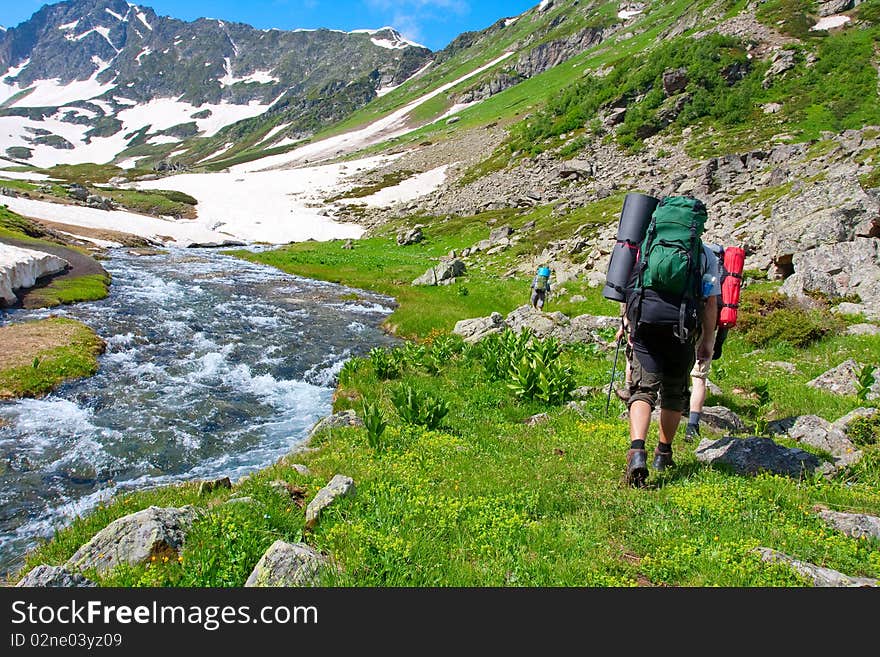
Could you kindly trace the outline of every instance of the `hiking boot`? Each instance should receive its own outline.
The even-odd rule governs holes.
[[[672,456],[672,452],[661,452],[658,447],[655,451],[653,462],[653,467],[656,471],[661,472],[670,467],[674,467],[675,465]]]
[[[700,435],[699,426],[692,424],[688,424],[685,433],[684,440],[689,443],[699,439]]]
[[[643,449],[630,449],[627,454],[626,459],[626,480],[628,485],[635,488],[639,488],[644,487],[648,475],[647,460],[647,452]]]

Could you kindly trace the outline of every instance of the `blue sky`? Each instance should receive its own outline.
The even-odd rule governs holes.
[[[157,14],[190,21],[200,17],[207,17],[247,23],[261,29],[325,28],[346,30],[381,27],[389,25],[396,28],[408,38],[435,50],[441,49],[462,32],[483,29],[502,17],[515,16],[538,4],[538,0],[250,0],[154,0],[134,3],[153,8]],[[25,21],[44,4],[56,4],[45,0],[0,0],[0,26],[13,27]]]

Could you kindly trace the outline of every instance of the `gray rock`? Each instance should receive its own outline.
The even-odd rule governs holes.
[[[348,409],[334,414],[318,420],[309,432],[309,439],[326,430],[341,428],[352,427],[360,428],[365,426],[362,420],[353,409]]]
[[[249,505],[254,504],[254,499],[249,496],[240,497],[232,498],[224,502],[224,505]]]
[[[820,240],[814,236],[821,243],[810,248],[794,245],[786,247],[795,249],[792,261],[794,272],[781,287],[781,292],[790,296],[807,301],[814,295],[818,293],[832,300],[840,300],[856,297],[861,301],[857,303],[847,302],[846,311],[853,314],[862,313],[871,320],[880,320],[880,240],[872,237],[853,237],[845,222],[835,217],[833,224],[843,230]],[[855,218],[849,224],[855,226]],[[822,241],[832,241],[824,245]]]
[[[533,427],[548,422],[550,418],[547,413],[542,413],[533,416],[525,420],[524,424],[530,427]]]
[[[410,246],[421,242],[424,238],[421,226],[417,226],[411,229],[402,231],[397,234],[396,241],[399,246]]]
[[[306,476],[311,476],[311,472],[309,468],[302,464],[292,464],[290,467],[292,468],[301,475]]]
[[[278,539],[263,555],[246,581],[244,587],[309,587],[320,585],[320,572],[329,565],[329,560],[305,543],[290,544]]]
[[[816,472],[831,474],[834,466],[825,467],[817,456],[797,448],[787,448],[777,444],[771,438],[757,437],[741,438],[725,437],[714,442],[706,439],[702,440],[695,451],[695,455],[698,461],[712,465],[720,464],[732,468],[737,474],[750,475],[766,472],[797,478]]]
[[[102,573],[124,563],[134,565],[145,564],[152,557],[177,556],[184,543],[186,535],[199,512],[195,507],[188,505],[180,508],[161,508],[153,506],[113,521],[76,552],[64,565],[67,569],[81,571],[93,568]]]
[[[877,408],[865,407],[861,407],[853,410],[832,423],[832,427],[836,430],[843,432],[849,438],[849,428],[854,420],[864,418],[871,418],[880,412]]]
[[[435,286],[440,284],[444,281],[456,278],[462,275],[466,272],[466,265],[460,260],[456,259],[451,261],[445,261],[426,271],[427,272],[412,282],[412,286]]]
[[[853,0],[819,0],[817,10],[818,15],[821,17],[828,17],[852,9],[854,5],[860,3]]]
[[[736,413],[724,406],[705,406],[702,411],[701,422],[705,425],[713,429],[724,432],[731,432],[737,434],[744,433],[748,430],[745,423]]]
[[[338,498],[354,494],[355,488],[353,479],[344,475],[336,474],[325,487],[318,491],[315,497],[308,505],[305,512],[306,522],[306,528],[311,529],[316,526],[322,512],[328,507]]]
[[[798,560],[778,551],[764,547],[758,547],[753,550],[759,554],[764,562],[771,563],[781,562],[789,565],[801,575],[813,581],[814,587],[873,587],[878,586],[878,580],[869,578],[851,577],[832,569],[821,567],[811,563]]]
[[[841,512],[834,511],[820,506],[816,512],[828,525],[852,538],[858,539],[867,538],[880,539],[880,518],[872,515]]]
[[[774,433],[783,434],[792,439],[828,452],[836,458],[835,464],[839,467],[851,465],[861,460],[863,453],[846,437],[845,433],[823,418],[812,415],[806,415],[772,422],[768,424],[768,430]]]
[[[880,326],[875,324],[863,323],[848,326],[847,334],[852,335],[876,335],[880,334]]]
[[[95,583],[89,580],[78,573],[73,573],[60,566],[41,565],[34,568],[21,579],[16,585],[16,587],[96,587]]]
[[[493,312],[489,317],[463,320],[457,322],[453,330],[453,333],[462,337],[466,343],[473,344],[494,333],[499,333],[507,326],[501,313]]]
[[[846,361],[808,382],[808,386],[840,395],[857,395],[857,388],[856,383],[861,372],[863,365],[852,359],[847,359]],[[874,399],[880,397],[880,372],[875,368],[874,373],[875,381],[872,391],[868,393],[868,399]]]

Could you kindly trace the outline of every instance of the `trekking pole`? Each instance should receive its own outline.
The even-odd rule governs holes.
[[[616,371],[620,348],[624,336],[623,335],[617,340],[617,344],[611,378],[609,385],[608,395],[606,403],[605,413],[605,417],[607,417],[610,405],[610,403]]]

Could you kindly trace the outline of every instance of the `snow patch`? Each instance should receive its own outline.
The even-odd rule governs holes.
[[[338,202],[350,205],[364,205],[368,207],[387,207],[396,203],[405,203],[424,196],[434,191],[442,185],[446,178],[446,171],[450,165],[444,165],[434,169],[411,177],[392,187],[387,187],[369,196],[350,200],[342,199]]]
[[[153,30],[152,26],[151,26],[147,20],[146,16],[143,12],[139,12],[138,14],[137,12],[137,17],[144,25],[146,27],[150,30]]]
[[[75,29],[79,23],[79,19],[78,19],[70,23],[64,24],[59,26],[58,29],[63,31],[67,31]]]
[[[814,26],[809,29],[812,31],[816,31],[827,30],[839,27],[845,24],[851,20],[850,17],[841,15],[832,15],[820,19]]]
[[[53,107],[62,106],[78,100],[88,100],[94,97],[102,95],[116,86],[112,83],[101,84],[95,79],[105,69],[100,67],[88,80],[79,80],[63,85],[56,79],[35,81],[31,87],[34,91],[8,106],[15,107]],[[11,86],[0,84],[0,90],[5,96],[0,100],[1,104],[24,89],[15,84]]]
[[[255,162],[234,166],[232,171],[255,171],[280,166],[301,164],[305,161],[313,162],[353,152],[375,144],[410,132],[413,128],[407,125],[409,114],[419,106],[459,84],[495,66],[516,53],[509,51],[494,60],[454,81],[445,84],[413,101],[407,105],[363,128],[308,144],[288,153],[261,159]]]
[[[127,19],[108,8],[105,8],[105,11],[112,16],[118,20],[123,22],[127,21]]]
[[[151,54],[152,51],[149,47],[145,47],[135,58],[136,61],[140,66],[141,62],[141,58]]]
[[[268,141],[273,137],[291,125],[290,123],[285,123],[275,127],[270,130],[263,139],[261,139],[259,143],[261,144]]]
[[[507,18],[504,22],[504,27],[508,27],[516,23],[519,18],[520,17],[515,17],[511,18]]]
[[[70,264],[62,258],[39,251],[21,248],[0,243],[0,300],[9,306],[18,302],[14,290],[33,287],[37,280],[44,276],[57,273],[64,270]]]
[[[643,13],[643,10],[622,10],[618,12],[618,18],[624,20],[628,20],[628,19]]]
[[[228,87],[238,83],[257,83],[261,84],[276,83],[280,80],[273,76],[269,70],[258,70],[244,77],[237,78],[231,74],[231,63],[230,58],[224,58],[226,74],[218,80],[222,87]]]
[[[156,135],[149,138],[147,142],[153,145],[159,145],[173,143],[178,143],[181,141],[179,138],[168,135]]]

